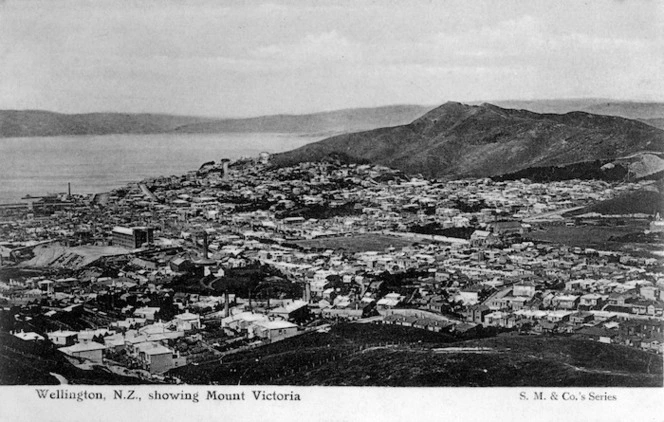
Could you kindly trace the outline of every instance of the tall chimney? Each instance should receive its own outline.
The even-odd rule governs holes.
[[[229,169],[228,171],[229,161],[231,160],[226,159],[222,159],[223,179],[228,179],[228,175]]]
[[[68,182],[68,197],[71,197],[71,184],[72,183]]]
[[[311,288],[309,282],[305,282],[304,300],[308,303],[311,301]]]
[[[204,259],[208,259],[208,233],[204,231],[203,234],[203,257]]]
[[[224,294],[224,305],[225,303],[224,309],[224,313],[225,317],[226,317],[230,316],[229,303],[229,295],[227,291],[225,291]]]

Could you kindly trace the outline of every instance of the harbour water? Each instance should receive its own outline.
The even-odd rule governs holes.
[[[250,133],[232,133],[228,134],[161,134],[139,135],[134,134],[91,136],[73,136],[0,139],[0,203],[20,202],[26,194],[36,196],[67,191],[67,183],[71,183],[73,193],[93,193],[104,192],[131,182],[154,176],[180,174],[196,169],[205,162],[229,158],[254,157],[263,151],[274,153],[290,150],[323,138],[293,134]]]

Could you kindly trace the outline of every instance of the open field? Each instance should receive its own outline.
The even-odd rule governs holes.
[[[505,336],[462,341],[452,336],[403,326],[364,324],[344,324],[335,326],[327,333],[311,333],[226,357],[222,363],[178,368],[171,372],[186,383],[253,384],[355,386],[621,386],[662,386],[662,357],[630,348],[566,337]]]
[[[534,230],[526,235],[527,238],[535,240],[557,243],[574,247],[591,248],[611,250],[621,250],[625,243],[608,240],[612,237],[615,238],[629,234],[643,232],[648,226],[644,223],[637,221],[618,226],[595,226],[591,225],[581,226],[554,226],[546,227],[542,229]]]
[[[352,253],[370,251],[383,251],[391,246],[397,249],[414,244],[414,242],[410,240],[394,236],[375,234],[358,234],[360,235],[332,237],[291,242],[297,245],[305,248],[324,249],[334,249],[332,250],[342,249]]]

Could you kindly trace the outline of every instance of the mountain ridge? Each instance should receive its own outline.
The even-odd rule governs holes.
[[[644,150],[663,151],[664,131],[635,120],[576,111],[564,114],[540,114],[525,110],[505,109],[491,104],[467,105],[456,102],[446,102],[406,125],[332,137],[285,153],[274,155],[275,165],[286,165],[304,161],[317,161],[336,154],[350,161],[376,163],[399,169],[407,173],[441,178],[472,177],[486,177],[515,172],[530,167],[572,164],[576,162],[615,158]]]

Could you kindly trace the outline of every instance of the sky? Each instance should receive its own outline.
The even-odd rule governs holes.
[[[0,0],[0,109],[40,109],[66,113],[111,111],[122,112],[151,112],[226,117],[306,112],[396,104],[436,105],[448,101],[482,101],[516,99],[593,98],[664,101],[664,2],[658,0],[554,1],[523,0],[347,1],[278,1],[160,0],[156,1],[100,0]]]

